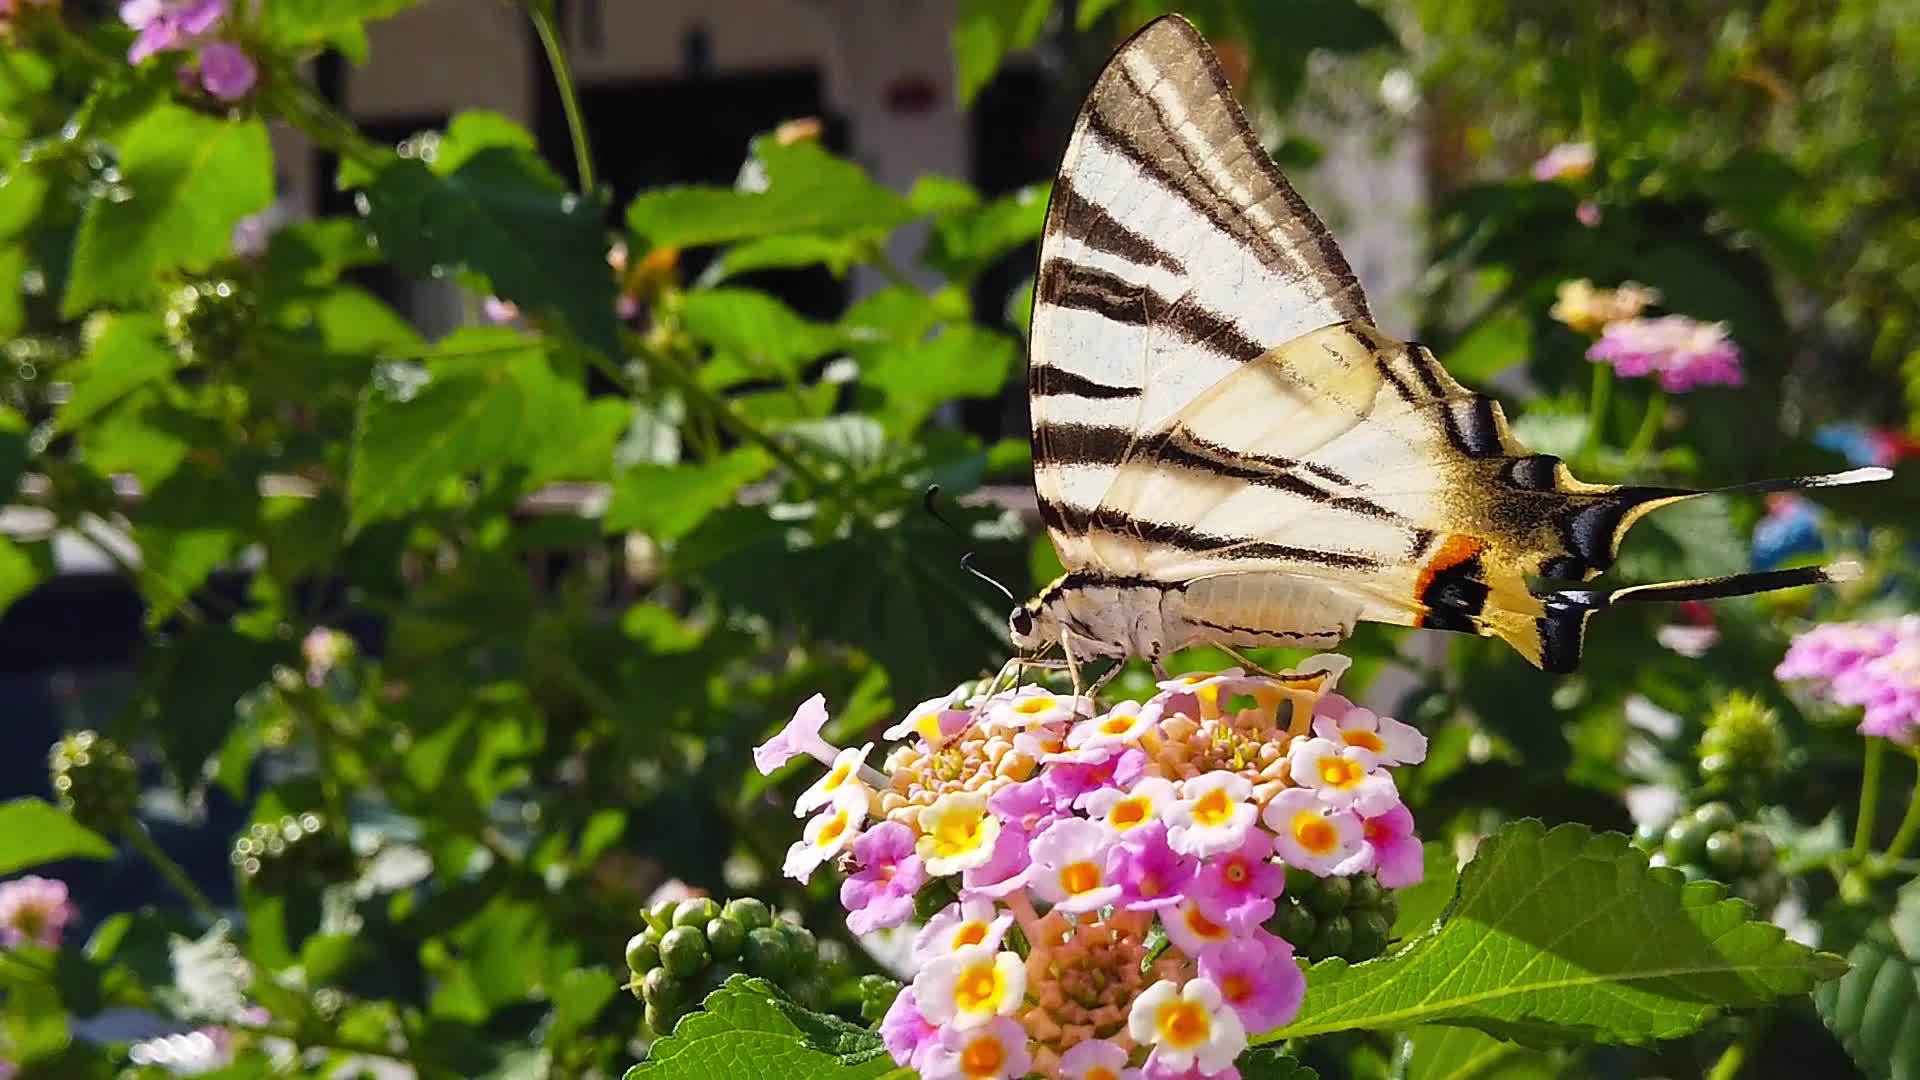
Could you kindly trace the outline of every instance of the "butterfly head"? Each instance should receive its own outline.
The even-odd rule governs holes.
[[[1065,580],[1063,576],[1046,586],[1038,595],[1010,612],[1008,620],[1011,643],[1021,651],[1036,651],[1060,640],[1060,623],[1052,607],[1062,594]]]

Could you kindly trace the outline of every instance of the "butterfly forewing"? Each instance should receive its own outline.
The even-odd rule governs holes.
[[[1076,123],[1053,193],[1042,241],[1032,324],[1030,386],[1037,487],[1044,516],[1068,564],[1074,566],[1087,521],[1142,433],[1158,429],[1213,384],[1274,346],[1322,325],[1369,317],[1361,289],[1327,232],[1268,158],[1248,126],[1215,57],[1189,23],[1170,17],[1155,22],[1124,45],[1099,77]]]

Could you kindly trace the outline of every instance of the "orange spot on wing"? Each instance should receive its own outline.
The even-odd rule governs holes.
[[[1435,578],[1440,574],[1478,556],[1484,550],[1485,544],[1480,538],[1459,534],[1450,534],[1430,560],[1423,566],[1416,585],[1415,598],[1423,598]]]

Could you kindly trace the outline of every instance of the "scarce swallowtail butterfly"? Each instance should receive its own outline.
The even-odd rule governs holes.
[[[1528,576],[1582,582],[1609,568],[1627,529],[1651,510],[1709,492],[1583,483],[1555,456],[1530,453],[1511,435],[1499,404],[1458,384],[1425,347],[1392,339],[1374,327],[1362,289],[1331,236],[1262,149],[1209,46],[1186,20],[1170,15],[1139,31],[1105,65],[1079,114],[1054,185],[1042,236],[1030,335],[1031,436],[1039,509],[1067,573],[1009,617],[1014,643],[1025,651],[1061,644],[1071,665],[1093,657],[1158,659],[1186,645],[1329,647],[1344,639],[1361,620],[1496,636],[1550,672],[1576,669],[1588,616],[1614,602],[1722,597],[1843,579],[1858,570],[1846,564],[1616,589],[1531,592]],[[1861,469],[1833,475],[1746,484],[1728,491],[1803,489],[1886,478],[1885,469]]]

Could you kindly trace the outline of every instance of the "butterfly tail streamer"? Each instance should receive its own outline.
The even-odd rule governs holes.
[[[1588,619],[1595,613],[1615,605],[1627,603],[1666,603],[1730,598],[1806,586],[1854,581],[1862,577],[1863,569],[1858,562],[1844,561],[1825,566],[1805,567],[1637,585],[1611,590],[1558,590],[1539,597],[1547,610],[1532,629],[1537,636],[1538,666],[1557,674],[1570,673],[1578,667]],[[1533,642],[1514,642],[1531,659]]]

